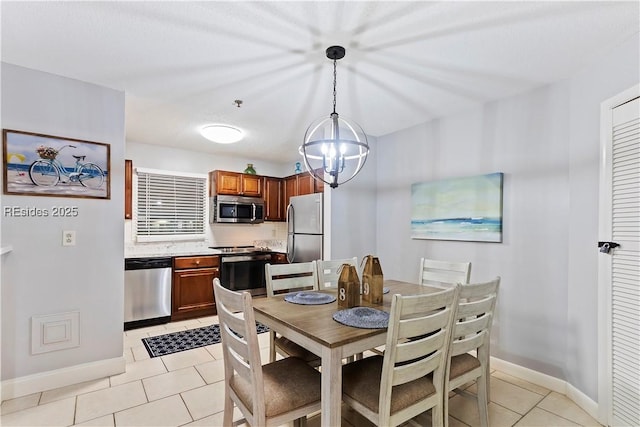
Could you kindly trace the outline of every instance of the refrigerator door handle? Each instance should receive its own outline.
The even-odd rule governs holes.
[[[293,233],[294,231],[294,213],[292,203],[287,206],[286,216],[287,232],[289,233]]]
[[[295,221],[294,210],[292,204],[288,204],[286,213],[287,235],[287,251],[286,256],[289,263],[293,262],[295,248],[294,219]]]
[[[295,250],[295,234],[289,234],[287,240],[287,252],[286,254],[287,262],[292,263],[293,261]],[[290,240],[291,244],[288,244]]]

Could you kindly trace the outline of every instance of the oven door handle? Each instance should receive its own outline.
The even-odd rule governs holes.
[[[221,262],[224,263],[242,262],[255,261],[271,261],[271,254],[265,254],[263,255],[248,255],[226,256],[221,256]]]

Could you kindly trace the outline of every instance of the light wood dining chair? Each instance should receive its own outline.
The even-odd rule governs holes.
[[[469,283],[471,270],[471,262],[452,262],[436,260],[425,258],[421,258],[420,263],[419,283],[425,285],[443,286],[445,287],[454,285],[458,283],[464,284]]]
[[[213,285],[221,334],[225,376],[225,398],[223,426],[231,426],[245,422],[252,426],[277,426],[293,421],[297,425],[306,424],[306,415],[321,409],[321,374],[298,358],[285,358],[272,363],[261,365],[260,354],[251,294],[247,292],[240,293],[226,289],[221,286],[219,279],[215,277]],[[234,423],[233,419],[234,405],[238,408],[245,418]]]
[[[357,257],[333,260],[317,260],[317,274],[319,286],[319,289],[330,288],[338,288],[339,273],[340,267],[344,264],[352,265],[357,268]]]
[[[318,286],[316,261],[310,262],[283,264],[273,264],[267,263],[265,266],[265,273],[267,293],[267,297],[273,297],[276,293],[306,290],[317,291]],[[303,360],[312,366],[316,367],[321,365],[321,361],[320,357],[300,346],[287,338],[278,335],[273,331],[269,331],[270,343],[269,359],[271,363],[276,360],[276,353],[286,357],[297,357]]]
[[[432,410],[432,426],[442,426],[444,415],[444,377],[446,369],[451,332],[459,290],[459,285],[431,294],[405,296],[397,294],[393,295],[384,356],[372,356],[343,366],[343,401],[378,426],[396,426],[430,409]]]
[[[460,289],[459,300],[449,350],[449,358],[445,386],[445,413],[448,413],[448,392],[455,390],[460,394],[473,397],[477,400],[480,417],[481,427],[488,427],[489,377],[490,373],[489,364],[490,357],[489,350],[490,334],[500,280],[499,276],[493,281],[463,285]],[[462,385],[476,379],[477,387],[476,396],[456,389]],[[445,417],[445,427],[449,420]],[[469,353],[475,350],[475,356]]]

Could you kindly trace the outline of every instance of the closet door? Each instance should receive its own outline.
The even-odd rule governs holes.
[[[607,179],[609,198],[601,201],[604,205],[608,204],[609,229],[607,234],[601,236],[610,236],[609,240],[621,245],[607,253],[601,254],[601,264],[604,258],[606,275],[604,284],[607,289],[608,347],[609,354],[604,356],[608,359],[610,412],[607,418],[612,426],[640,426],[640,321],[640,98],[636,98],[611,109],[611,133],[607,159],[603,164],[603,168],[608,168]]]

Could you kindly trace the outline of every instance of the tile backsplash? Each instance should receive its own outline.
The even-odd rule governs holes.
[[[265,246],[277,251],[284,251],[286,247],[286,222],[268,222],[253,225],[237,224],[211,224],[208,230],[207,239],[198,241],[174,241],[147,243],[136,242],[133,234],[132,221],[126,219],[124,228],[125,236],[125,257],[180,254],[202,251],[206,252],[210,246]]]

